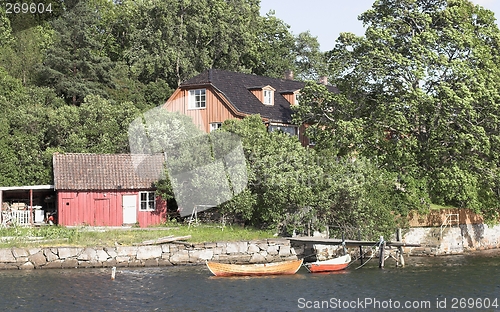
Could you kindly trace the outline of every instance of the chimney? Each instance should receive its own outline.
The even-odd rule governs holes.
[[[328,85],[328,77],[326,76],[320,76],[319,79],[319,83],[324,85]]]
[[[284,74],[284,79],[287,80],[293,80],[294,78],[294,74],[292,70],[286,70]]]

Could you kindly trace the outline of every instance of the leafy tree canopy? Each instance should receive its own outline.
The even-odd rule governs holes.
[[[498,176],[499,138],[498,126],[499,116],[499,47],[500,33],[495,23],[493,13],[466,0],[380,0],[375,2],[372,8],[361,15],[360,19],[366,27],[365,36],[359,37],[349,33],[340,34],[336,48],[329,52],[331,73],[343,96],[326,95],[324,91],[310,87],[308,96],[313,100],[309,106],[300,108],[298,119],[311,121],[319,126],[311,128],[318,130],[317,138],[345,153],[358,153],[376,160],[379,165],[399,174],[402,178],[417,181],[426,180],[425,187],[435,203],[453,205],[481,210],[488,215],[498,214],[500,187]]]

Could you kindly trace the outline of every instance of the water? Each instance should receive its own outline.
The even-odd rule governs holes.
[[[116,280],[111,280],[111,269],[34,270],[30,271],[0,271],[0,310],[5,311],[298,311],[321,310],[313,307],[328,308],[345,311],[500,311],[500,252],[490,252],[472,256],[456,256],[429,258],[407,258],[407,266],[403,268],[393,268],[394,262],[387,260],[385,269],[379,270],[375,259],[357,271],[352,265],[347,271],[323,274],[310,274],[303,267],[296,275],[282,276],[219,278],[212,276],[205,266],[193,266],[154,268],[117,268]],[[490,308],[484,309],[484,304],[489,304]],[[438,301],[443,309],[437,309]],[[395,309],[396,304],[400,304],[399,309]],[[410,307],[404,307],[408,302]]]

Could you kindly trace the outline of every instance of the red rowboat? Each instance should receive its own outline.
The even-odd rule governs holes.
[[[260,264],[247,264],[243,265],[233,264],[227,264],[207,261],[207,265],[210,271],[216,276],[249,276],[272,275],[278,275],[295,274],[299,270],[301,265],[302,265],[303,259],[298,260],[288,261],[283,262]]]
[[[346,254],[346,255],[332,259],[324,261],[318,261],[304,264],[308,268],[311,273],[337,271],[345,269],[349,264],[351,260],[350,254]]]

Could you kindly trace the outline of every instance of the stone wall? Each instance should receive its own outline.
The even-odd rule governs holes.
[[[187,264],[203,264],[207,260],[228,263],[265,263],[298,259],[294,249],[290,247],[290,242],[285,239],[268,239],[244,242],[225,242],[194,244],[169,244],[145,246],[86,247],[88,248],[70,247],[32,248],[16,248],[0,249],[0,269],[30,269],[63,268],[118,267],[140,267],[165,266]]]
[[[419,243],[423,247],[406,248],[405,252],[411,255],[437,255],[458,254],[470,251],[500,248],[500,225],[492,226],[491,227],[485,224],[461,224],[460,226],[448,227],[441,232],[441,227],[428,227],[410,228],[403,236],[403,241],[407,243]]]

